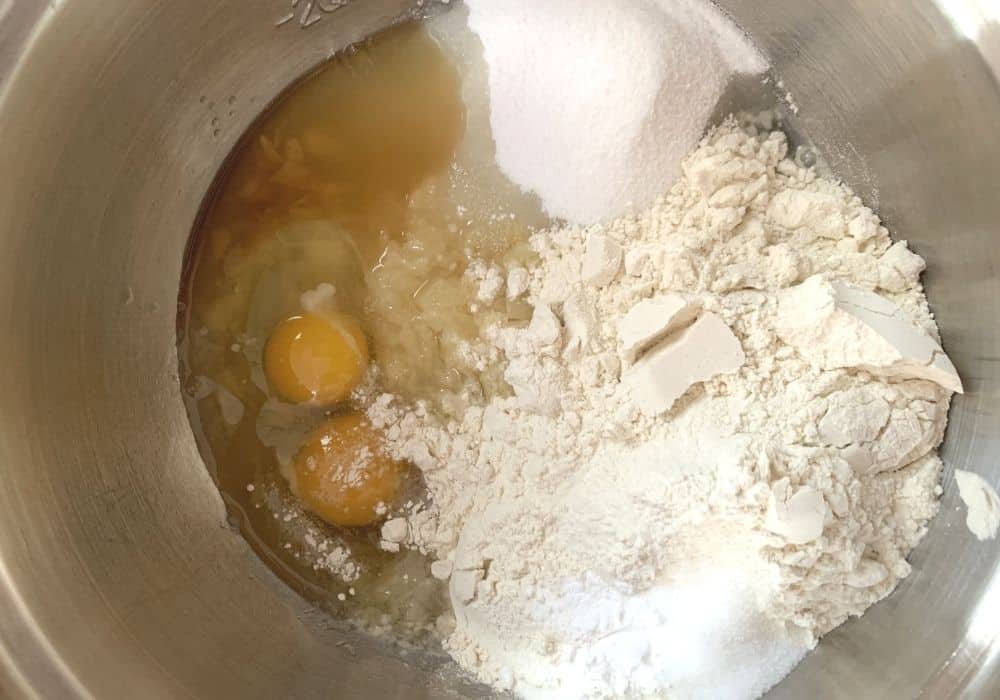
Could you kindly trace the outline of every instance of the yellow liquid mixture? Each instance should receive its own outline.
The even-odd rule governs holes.
[[[369,389],[438,402],[446,410],[461,411],[461,395],[506,391],[500,375],[467,367],[457,346],[495,318],[517,319],[525,310],[503,300],[469,311],[475,294],[464,274],[470,258],[510,262],[531,260],[525,241],[531,229],[548,224],[536,201],[507,183],[493,162],[484,72],[473,37],[453,12],[429,23],[396,26],[334,59],[294,87],[250,129],[221,172],[192,238],[180,323],[182,379],[194,431],[234,520],[262,558],[287,581],[343,621],[414,642],[437,636],[436,620],[448,607],[444,586],[429,575],[429,561],[415,552],[384,552],[379,546],[379,519],[423,498],[418,470],[378,457],[366,479],[331,483],[328,475],[345,474],[352,451],[377,452],[377,437],[368,433],[351,390],[366,382]]]

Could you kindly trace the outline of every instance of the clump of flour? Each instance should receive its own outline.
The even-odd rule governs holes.
[[[733,73],[761,73],[767,65],[744,36],[713,6],[700,0],[467,0],[470,27],[483,41],[490,91],[490,122],[497,149],[497,164],[514,183],[539,195],[548,214],[581,224],[610,219],[623,213],[630,204],[642,208],[652,203],[666,183],[676,181],[680,159],[695,145]]]
[[[967,508],[966,524],[969,529],[980,541],[995,538],[1000,528],[1000,500],[995,489],[979,475],[963,470],[955,470],[955,477],[959,490],[960,496]]]
[[[457,626],[445,645],[460,664],[487,683],[529,697],[757,697],[781,679],[822,635],[888,594],[910,570],[905,558],[936,511],[941,463],[936,454],[956,377],[926,365],[939,360],[936,329],[918,279],[924,263],[901,242],[894,243],[871,211],[846,188],[786,159],[786,137],[727,122],[709,134],[683,162],[678,184],[642,214],[591,227],[565,226],[532,236],[536,265],[478,275],[486,292],[476,304],[505,303],[509,292],[534,307],[530,322],[493,324],[469,352],[500,355],[510,392],[468,396],[461,418],[448,418],[431,404],[409,405],[388,394],[371,400],[368,416],[384,430],[390,451],[420,467],[430,496],[387,534],[393,546],[408,546],[433,555],[436,575],[448,579]],[[835,342],[814,353],[798,345],[809,329],[800,311],[813,302]],[[870,357],[855,346],[876,337],[880,354]],[[636,391],[635,372],[651,381]]]

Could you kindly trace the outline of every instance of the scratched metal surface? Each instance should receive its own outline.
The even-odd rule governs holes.
[[[354,639],[350,646],[268,571],[226,525],[221,502],[197,454],[174,374],[175,304],[185,239],[214,172],[249,123],[292,79],[408,10],[407,0],[359,0],[343,7],[331,0],[59,0],[0,0],[0,327],[6,330],[0,358],[0,696],[15,698],[445,698],[478,692],[383,656]],[[829,162],[930,262],[929,288],[947,345],[970,391],[955,403],[945,454],[950,466],[972,469],[998,483],[998,251],[997,247],[1000,93],[978,47],[997,41],[996,29],[966,13],[956,27],[929,2],[843,0],[730,0],[723,4],[768,51],[802,111],[792,127],[813,139]],[[1000,579],[997,542],[978,544],[965,531],[949,471],[941,515],[913,559],[916,571],[890,599],[829,637],[772,696],[829,698],[998,697]]]

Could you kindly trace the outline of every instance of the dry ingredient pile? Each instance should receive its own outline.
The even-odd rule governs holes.
[[[604,225],[554,228],[531,236],[537,265],[482,274],[483,298],[524,295],[535,309],[530,324],[493,326],[470,352],[502,364],[513,392],[470,407],[460,420],[443,420],[432,405],[409,406],[386,394],[374,399],[367,414],[383,430],[391,452],[418,465],[428,485],[429,502],[382,526],[386,547],[413,547],[435,556],[434,573],[448,579],[457,626],[445,645],[462,666],[493,686],[529,697],[757,697],[784,676],[822,635],[888,594],[910,570],[906,557],[937,510],[941,462],[934,451],[943,436],[950,395],[962,388],[954,368],[943,353],[918,278],[925,264],[901,242],[893,243],[875,215],[844,187],[788,160],[785,136],[727,122],[715,129],[683,163],[681,180],[648,211]]]

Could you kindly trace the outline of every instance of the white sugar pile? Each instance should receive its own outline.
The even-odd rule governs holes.
[[[578,224],[613,219],[631,208],[646,208],[678,178],[680,161],[699,141],[715,106],[734,73],[762,73],[767,65],[734,24],[708,3],[698,0],[467,0],[470,27],[481,39],[488,68],[492,127],[500,169],[516,184],[539,195],[548,214]]]

